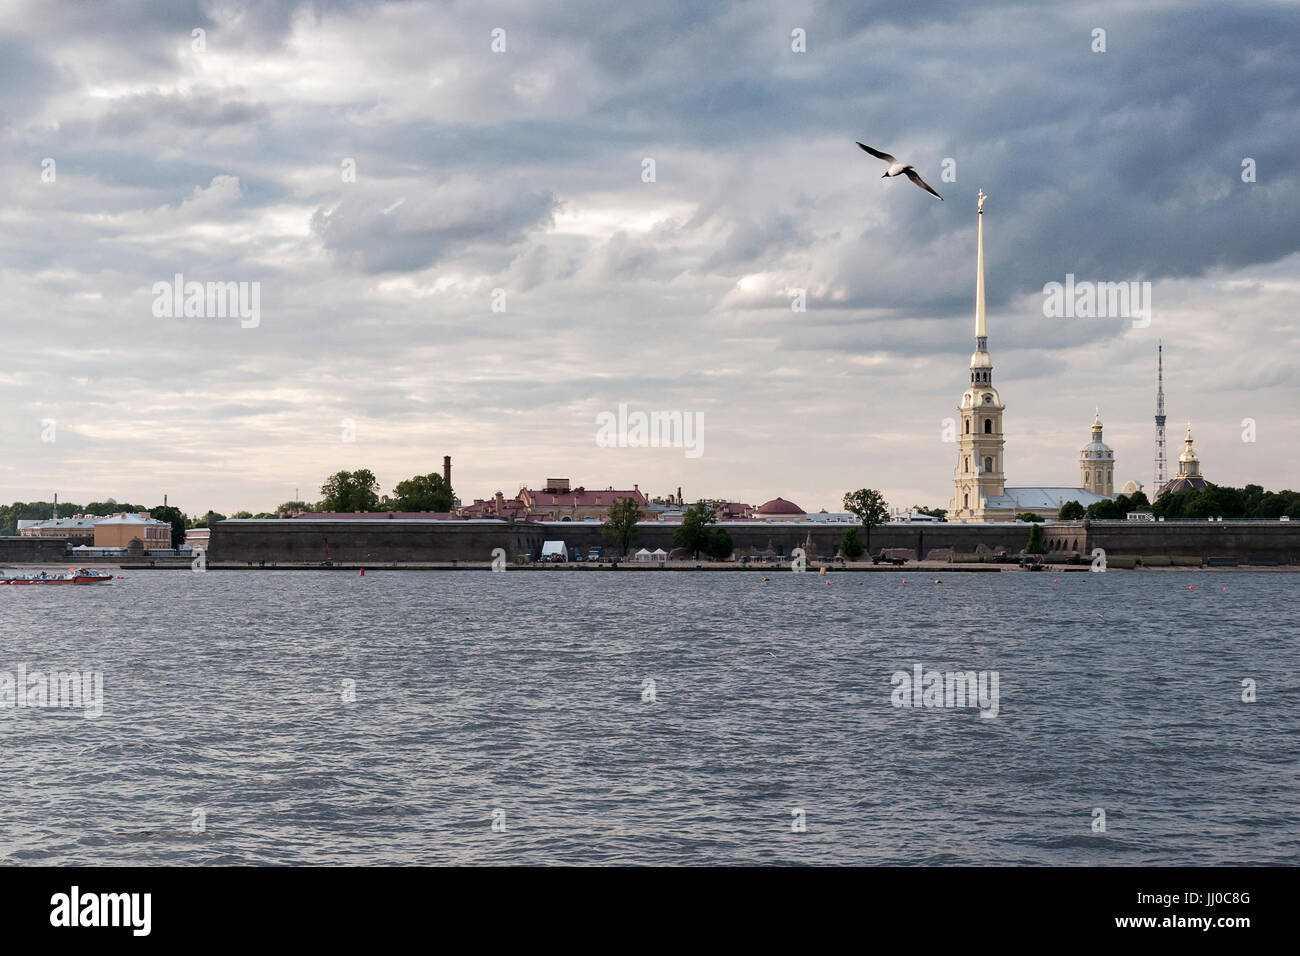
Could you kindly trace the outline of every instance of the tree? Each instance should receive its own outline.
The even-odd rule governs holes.
[[[872,528],[888,521],[889,516],[888,509],[882,494],[877,490],[864,488],[843,495],[843,505],[844,509],[858,517],[867,533],[866,550],[870,551],[870,532]]]
[[[930,516],[941,519],[946,519],[947,509],[939,508],[929,508],[914,504],[913,509],[916,513]]]
[[[856,560],[863,554],[866,549],[858,537],[857,528],[849,528],[842,536],[839,549],[842,556],[851,561]]]
[[[1058,520],[1081,520],[1085,515],[1085,510],[1079,502],[1075,501],[1070,501],[1063,504],[1058,513]]]
[[[1029,554],[1043,554],[1045,550],[1042,541],[1042,527],[1038,524],[1033,524],[1030,531],[1029,540],[1025,550]]]
[[[189,526],[192,528],[205,528],[210,527],[208,520],[209,513],[212,518],[212,524],[222,521],[227,520],[227,516],[223,514],[215,512],[204,513],[202,517],[195,518]]]
[[[734,545],[731,536],[725,529],[715,526],[709,531],[705,548],[706,553],[715,560],[721,561],[730,558],[734,550]]]
[[[315,510],[314,506],[308,502],[300,501],[288,501],[279,505],[276,509],[276,515],[285,514],[292,514],[296,512],[306,512]]]
[[[455,497],[452,493],[451,486],[437,473],[417,476],[399,482],[393,490],[396,511],[450,511],[452,502]]]
[[[157,520],[168,522],[171,526],[171,548],[178,548],[184,543],[187,521],[186,516],[179,508],[169,506],[156,506],[149,511],[149,516]]]
[[[53,516],[54,506],[52,502],[15,502],[11,505],[0,506],[0,535],[10,536],[17,534],[17,521],[22,520],[46,520]],[[68,502],[60,502],[58,509],[58,517],[71,517],[85,512],[83,506]]]
[[[234,513],[231,517],[234,519],[248,519],[253,517],[252,513],[246,510],[242,510]]]
[[[697,559],[701,550],[706,550],[710,532],[709,526],[716,522],[716,515],[712,508],[701,501],[688,507],[684,514],[681,525],[675,530],[673,540],[674,547],[689,549]]]
[[[608,541],[617,542],[623,554],[627,555],[630,545],[637,535],[637,524],[644,516],[635,499],[628,497],[616,499],[610,509],[608,519],[602,526],[602,534]]]
[[[110,499],[104,502],[92,502],[85,506],[81,513],[97,516],[107,516],[123,512],[130,513],[144,513],[149,510],[142,505],[124,504]]]
[[[377,510],[379,506],[379,488],[377,479],[369,469],[360,469],[354,472],[340,471],[330,476],[321,487],[322,499],[319,506],[320,510],[334,512],[368,512]]]
[[[1037,514],[1028,512],[1017,513],[1014,520],[1035,523],[1041,522],[1045,520],[1044,518]]]

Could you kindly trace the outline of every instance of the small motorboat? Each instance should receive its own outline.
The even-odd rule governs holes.
[[[41,571],[27,574],[9,574],[0,572],[0,585],[86,584],[99,583],[113,580],[114,576],[106,571],[81,568],[71,568],[64,572]]]

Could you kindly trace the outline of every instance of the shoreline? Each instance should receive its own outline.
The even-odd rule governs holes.
[[[1090,565],[1044,565],[1038,573],[1016,565],[932,562],[909,562],[903,565],[873,565],[867,562],[823,566],[811,561],[805,572],[793,572],[788,562],[768,565],[695,562],[690,561],[654,562],[618,562],[509,565],[503,570],[511,572],[555,573],[614,572],[691,572],[780,574],[803,573],[819,576],[848,573],[1023,573],[1058,574],[1091,573]],[[366,573],[397,571],[492,571],[491,562],[459,562],[391,562],[373,563],[333,562],[328,565],[321,563],[281,562],[264,566],[243,563],[209,562],[206,571],[320,571]],[[1257,565],[1243,564],[1223,566],[1163,566],[1107,569],[1107,573],[1226,572],[1263,573],[1298,573],[1300,565]],[[152,562],[95,562],[84,566],[123,571],[192,571],[190,559],[160,558]],[[11,563],[4,566],[28,570],[66,570],[67,563]]]

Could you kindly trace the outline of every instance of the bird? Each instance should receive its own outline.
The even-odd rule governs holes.
[[[890,164],[889,168],[880,178],[894,177],[900,175],[905,175],[916,185],[942,201],[942,197],[919,176],[912,165],[907,163],[902,163],[893,156],[858,142],[858,146],[869,154]]]

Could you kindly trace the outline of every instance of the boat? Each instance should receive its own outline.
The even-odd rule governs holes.
[[[82,568],[71,568],[64,572],[53,572],[43,571],[27,574],[4,574],[0,579],[0,585],[38,585],[61,584],[90,584],[111,581],[115,576],[105,571]]]

